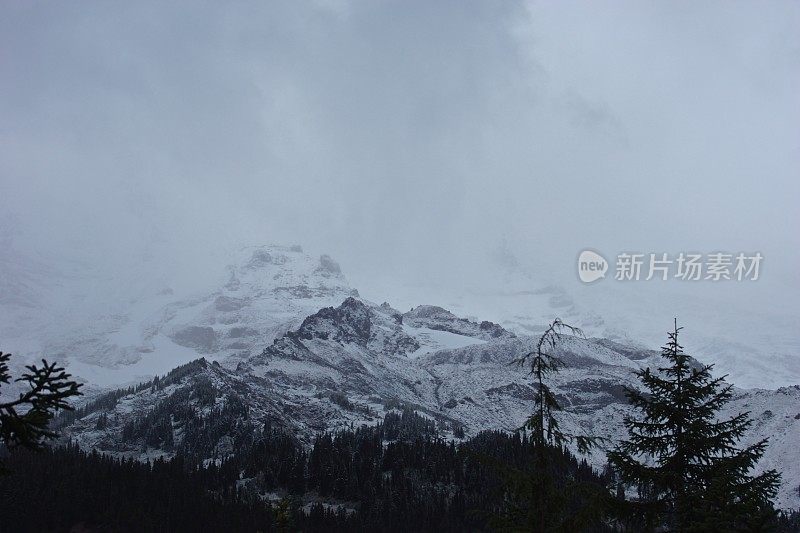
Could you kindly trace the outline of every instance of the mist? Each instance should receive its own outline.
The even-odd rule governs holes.
[[[800,171],[800,6],[795,2],[764,3],[370,2],[336,1],[245,3],[4,3],[0,20],[0,225],[5,255],[35,255],[54,268],[73,262],[92,264],[122,285],[146,269],[163,272],[186,284],[218,273],[232,249],[251,244],[290,243],[337,258],[353,285],[372,298],[404,298],[395,287],[448,285],[454,289],[494,285],[501,265],[512,262],[542,284],[555,280],[578,290],[574,261],[581,250],[661,252],[701,251],[760,252],[765,256],[762,278],[753,284],[702,284],[702,289],[746,307],[759,300],[772,312],[788,313],[797,325]],[[633,283],[624,288],[633,299],[651,289]],[[676,294],[688,289],[672,283],[658,289]]]

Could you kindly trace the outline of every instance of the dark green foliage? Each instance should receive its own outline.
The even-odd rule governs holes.
[[[731,387],[721,378],[711,378],[711,365],[695,365],[678,342],[679,329],[676,324],[661,352],[670,364],[653,373],[649,368],[637,373],[646,391],[628,390],[630,401],[641,414],[639,418],[629,417],[624,420],[630,437],[609,454],[609,459],[623,482],[637,488],[639,497],[628,505],[622,506],[629,523],[640,529],[668,528],[673,531],[758,531],[774,529],[776,516],[770,500],[775,496],[780,477],[774,470],[752,477],[749,472],[763,454],[767,441],[763,440],[748,447],[738,448],[737,443],[752,423],[747,412],[728,419],[717,419],[718,411],[732,398]]]
[[[181,455],[170,461],[157,460],[150,464],[86,454],[73,447],[48,450],[38,456],[14,451],[7,461],[15,474],[0,482],[0,523],[14,531],[66,530],[77,524],[117,531],[339,531],[488,531],[498,513],[508,515],[513,504],[505,476],[494,465],[498,463],[534,475],[532,457],[534,446],[525,438],[498,432],[485,432],[459,445],[423,434],[387,441],[384,424],[319,436],[309,452],[286,433],[267,425],[249,449],[214,462],[197,461]],[[549,456],[554,477],[585,481],[600,489],[608,482],[564,451],[553,449]],[[410,435],[408,427],[426,428],[427,419],[410,412],[399,417],[406,427],[391,432]],[[575,494],[565,505],[564,512],[572,512],[580,508],[580,494]],[[281,501],[270,506],[258,494],[283,494]],[[343,506],[339,508],[310,503],[316,499]],[[608,531],[600,523],[585,531]],[[18,513],[22,507],[31,512]]]
[[[782,533],[795,533],[800,532],[800,510],[796,509],[788,512],[780,512],[777,520],[777,524],[775,530]]]
[[[541,532],[552,531],[572,531],[579,527],[585,528],[590,521],[602,512],[601,500],[605,496],[575,480],[559,476],[552,457],[554,450],[559,450],[568,444],[575,444],[579,452],[586,453],[597,441],[592,437],[567,433],[562,430],[556,415],[562,408],[547,381],[563,366],[563,361],[554,353],[563,332],[583,336],[581,330],[567,324],[556,318],[540,337],[534,350],[517,361],[519,365],[530,365],[530,374],[534,379],[535,392],[533,412],[522,428],[529,430],[534,451],[532,455],[533,471],[505,468],[514,505],[498,516],[497,523],[499,527],[516,530],[521,524],[528,530]],[[597,499],[598,505],[584,505],[585,516],[569,506],[572,494],[587,492],[584,503]]]
[[[179,388],[174,392],[156,402],[151,409],[130,419],[119,429],[120,445],[118,451],[130,451],[136,448],[143,450],[149,448],[179,453],[188,458],[214,458],[235,452],[240,453],[247,450],[252,446],[259,429],[250,419],[248,408],[237,394],[223,394],[208,375],[199,371],[208,363],[199,359],[187,372],[185,367],[177,374],[170,373],[164,378],[141,385],[137,389],[167,386],[180,380],[189,380],[188,386]],[[104,409],[95,402],[84,409],[88,413]],[[116,403],[122,396],[102,396],[99,401],[105,403],[112,397]],[[106,416],[106,425],[108,421],[106,413],[100,413],[99,418]],[[220,442],[227,442],[226,446],[220,447]]]
[[[109,423],[108,421],[108,417],[106,413],[102,413],[98,418],[95,427],[95,429],[99,430],[103,430],[107,428]]]
[[[596,439],[586,436],[569,434],[561,430],[558,420],[555,414],[562,409],[548,383],[548,379],[565,364],[554,352],[564,332],[576,335],[583,336],[583,332],[578,328],[571,326],[556,318],[548,327],[538,340],[535,350],[520,358],[517,362],[520,366],[530,365],[530,374],[534,379],[534,385],[536,389],[534,400],[534,410],[523,426],[531,432],[531,440],[538,446],[550,446],[561,447],[574,442],[581,453],[586,453],[595,443]]]
[[[0,530],[18,532],[69,531],[72,527],[81,525],[91,531],[266,531],[273,530],[273,516],[270,508],[257,502],[246,501],[233,488],[211,493],[208,489],[212,472],[191,468],[181,459],[170,461],[157,460],[152,464],[116,459],[94,453],[87,454],[71,447],[47,449],[37,454],[21,451],[13,452],[8,459],[11,474],[0,481]]]
[[[78,408],[66,411],[62,411],[52,420],[51,427],[58,428],[66,426],[92,413],[99,411],[108,411],[114,408],[119,400],[124,397],[147,389],[160,390],[168,386],[179,382],[185,378],[196,374],[208,365],[204,357],[177,367],[161,378],[157,377],[150,381],[144,382],[138,385],[112,391],[104,394]]]
[[[42,368],[31,364],[25,367],[28,371],[14,381],[27,384],[27,389],[20,393],[17,399],[6,402],[0,402],[0,444],[10,448],[20,446],[31,449],[40,449],[43,441],[57,436],[49,426],[56,411],[72,409],[68,401],[72,397],[80,395],[80,385],[68,378],[72,377],[54,363],[48,363],[42,359]],[[10,383],[11,377],[8,364],[12,354],[0,352],[0,385]],[[0,473],[4,470],[0,462]]]
[[[393,412],[387,413],[384,419],[383,429],[384,433],[384,438],[388,440],[409,439],[419,437],[433,437],[437,435],[436,425],[434,421],[419,415],[410,408],[405,406],[400,414]]]

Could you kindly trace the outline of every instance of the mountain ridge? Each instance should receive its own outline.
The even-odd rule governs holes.
[[[443,438],[456,438],[456,434],[474,435],[484,429],[512,431],[521,426],[532,406],[534,390],[525,370],[512,363],[534,346],[536,336],[520,336],[439,311],[422,308],[427,321],[406,323],[406,316],[417,317],[421,312],[401,314],[387,305],[378,306],[349,296],[338,307],[326,307],[305,318],[298,328],[286,333],[260,352],[237,362],[236,367],[202,360],[190,378],[123,396],[113,407],[103,410],[105,426],[98,430],[98,412],[87,413],[64,428],[66,437],[87,448],[143,459],[172,454],[186,446],[208,460],[227,450],[231,453],[263,424],[277,424],[307,445],[319,433],[350,426],[375,423],[400,406],[407,406],[434,420]],[[565,408],[561,423],[566,430],[597,435],[615,442],[624,436],[623,416],[631,411],[624,394],[625,387],[637,387],[634,370],[663,363],[657,352],[639,353],[604,340],[564,336],[556,351],[566,365],[553,379],[552,388]],[[796,506],[797,471],[786,468],[794,454],[793,440],[800,432],[800,422],[790,410],[800,404],[800,386],[776,391],[740,390],[722,414],[727,416],[750,409],[756,422],[745,443],[768,436],[773,439],[761,467],[780,465],[786,474],[779,498],[781,506]],[[589,457],[592,465],[601,470],[606,460],[600,451]],[[147,440],[147,428],[160,428],[165,440]],[[217,425],[211,436],[201,436],[195,428],[208,426],[213,419]],[[225,408],[238,414],[219,427]],[[144,428],[144,437],[133,436],[130,426]],[[441,347],[442,339],[429,336],[432,332],[444,336],[451,347]],[[437,348],[414,357],[426,345]],[[208,443],[196,451],[198,440]]]

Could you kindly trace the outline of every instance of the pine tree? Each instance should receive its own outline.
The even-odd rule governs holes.
[[[574,444],[580,453],[587,453],[596,443],[596,438],[568,433],[562,430],[556,415],[562,408],[548,383],[553,374],[557,373],[564,363],[554,352],[564,333],[583,336],[582,331],[556,318],[540,337],[534,350],[516,361],[520,365],[530,365],[530,374],[534,380],[535,393],[533,414],[524,422],[523,428],[530,431],[530,440],[534,453],[535,479],[528,478],[511,480],[516,492],[524,494],[527,501],[521,508],[511,510],[509,518],[515,528],[522,523],[527,527],[540,532],[564,529],[567,525],[565,507],[568,499],[567,488],[570,484],[573,490],[581,489],[580,484],[557,478],[554,457],[567,445]],[[586,510],[591,514],[595,508]]]
[[[581,453],[587,453],[596,440],[586,436],[569,434],[561,430],[555,413],[561,411],[561,406],[546,381],[564,365],[563,360],[550,351],[555,350],[563,332],[581,336],[584,334],[579,328],[571,326],[556,318],[548,327],[537,343],[536,349],[518,360],[519,365],[530,364],[530,375],[533,376],[536,390],[534,398],[535,407],[531,416],[525,422],[524,427],[531,431],[531,439],[534,445],[539,447],[552,446],[560,448],[573,442]]]
[[[636,372],[646,391],[628,390],[628,396],[634,408],[640,412],[640,417],[626,417],[625,422],[629,437],[608,454],[609,461],[624,482],[637,488],[640,496],[632,505],[645,522],[638,527],[666,527],[673,532],[750,530],[775,518],[771,502],[776,492],[780,477],[778,473],[772,470],[754,477],[748,473],[764,453],[767,438],[743,449],[736,445],[753,422],[746,411],[726,420],[718,418],[719,410],[732,398],[732,386],[724,382],[725,377],[713,378],[711,372],[713,365],[698,365],[685,353],[678,341],[679,328],[676,321],[673,331],[668,333],[668,342],[662,349],[662,355],[669,364],[653,373],[649,368]]]
[[[29,365],[25,367],[28,371],[14,381],[27,384],[28,389],[18,395],[17,399],[0,403],[0,442],[9,448],[21,446],[31,449],[40,449],[44,440],[56,437],[55,433],[49,429],[49,425],[56,411],[73,409],[67,399],[82,394],[78,389],[82,386],[69,379],[71,375],[66,373],[62,367],[42,360],[43,366]],[[12,354],[0,352],[0,384],[10,384],[11,377],[8,364]],[[0,474],[3,474],[3,466],[0,462]]]

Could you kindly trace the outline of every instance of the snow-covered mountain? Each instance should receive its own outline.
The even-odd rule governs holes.
[[[513,362],[531,349],[536,337],[515,335],[496,324],[462,319],[439,307],[419,306],[403,314],[386,304],[377,305],[349,296],[340,306],[322,308],[260,352],[238,360],[235,367],[202,360],[157,383],[86,410],[66,430],[67,437],[78,441],[82,446],[140,458],[182,450],[208,459],[230,453],[263,424],[280,425],[307,443],[320,432],[355,424],[376,423],[392,410],[405,405],[435,420],[443,435],[451,437],[463,431],[468,436],[484,429],[514,430],[522,424],[531,407],[534,390],[525,371]],[[660,364],[658,352],[637,350],[608,340],[564,336],[559,351],[567,365],[555,379],[555,389],[566,409],[564,426],[615,441],[625,435],[621,417],[630,409],[625,403],[624,386],[637,386],[633,369]],[[770,447],[760,467],[776,467],[785,474],[778,504],[785,507],[797,506],[800,471],[796,469],[796,443],[800,433],[800,386],[773,390],[739,390],[724,414],[750,411],[756,422],[746,441],[770,437]],[[195,429],[223,419],[225,428],[200,439]],[[602,450],[590,458],[599,469],[605,462]]]
[[[123,277],[89,262],[57,264],[47,257],[29,256],[13,250],[0,258],[0,337],[3,349],[15,353],[16,364],[45,357],[67,362],[71,371],[94,386],[104,387],[134,383],[168,371],[175,366],[201,356],[222,361],[234,354],[244,358],[322,307],[336,305],[356,292],[331,258],[303,253],[299,246],[262,246],[239,249],[203,264],[229,264],[188,289],[181,286],[181,268],[154,268],[153,262],[132,266],[133,273]],[[496,265],[498,275],[475,286],[450,286],[445,282],[411,286],[375,275],[375,280],[360,279],[358,287],[369,300],[388,298],[401,310],[425,303],[436,303],[461,316],[492,321],[517,334],[537,334],[555,315],[583,329],[586,334],[641,348],[658,347],[663,340],[663,327],[675,317],[692,329],[694,355],[701,361],[716,364],[715,370],[740,387],[772,389],[800,383],[800,341],[797,317],[787,310],[764,308],[742,309],[718,298],[721,291],[699,292],[688,285],[628,284],[606,280],[589,286],[532,274],[536,269],[524,267],[507,251]],[[735,291],[748,290],[747,286],[736,286]]]
[[[344,426],[375,423],[397,408],[408,407],[435,420],[443,436],[470,435],[484,429],[514,430],[522,424],[531,407],[533,390],[525,371],[512,362],[529,351],[548,321],[557,315],[585,329],[590,338],[565,337],[559,351],[568,365],[556,378],[555,389],[567,410],[563,425],[615,441],[624,435],[622,418],[627,411],[623,387],[636,385],[633,369],[659,365],[659,355],[637,337],[615,328],[556,284],[529,290],[508,283],[513,290],[471,294],[444,302],[448,308],[471,310],[470,298],[479,299],[492,322],[432,305],[407,305],[410,292],[403,292],[403,311],[359,297],[331,257],[306,255],[299,247],[262,246],[242,249],[213,286],[192,294],[178,294],[160,280],[145,281],[124,291],[111,279],[96,279],[95,292],[109,291],[104,306],[88,305],[84,268],[56,270],[34,260],[5,264],[0,282],[5,296],[1,301],[3,348],[28,357],[42,355],[65,362],[69,370],[89,383],[86,408],[63,418],[65,434],[85,447],[141,458],[183,451],[210,458],[232,453],[267,422],[280,425],[306,443],[320,432]],[[771,443],[760,467],[780,469],[784,476],[778,503],[784,507],[799,507],[800,470],[795,445],[800,437],[800,387],[790,386],[775,390],[739,389],[725,414],[748,410],[756,421],[746,441],[769,437]],[[687,348],[705,348],[706,331],[693,329],[691,320],[684,338]],[[135,384],[166,373],[167,377],[121,392],[101,393],[117,386]],[[600,451],[590,458],[600,468],[605,460]],[[435,290],[418,297],[437,298]]]
[[[65,364],[68,370],[89,384],[100,388],[135,383],[166,372],[201,355],[210,360],[248,356],[251,350],[259,351],[277,337],[300,324],[306,316],[323,307],[340,303],[357,292],[349,286],[338,265],[328,256],[311,257],[298,246],[261,246],[241,249],[213,287],[187,295],[178,295],[168,286],[155,280],[137,280],[137,287],[109,289],[120,280],[104,279],[82,265],[75,265],[68,271],[57,271],[30,259],[4,263],[0,283],[5,297],[0,303],[3,349],[18,355],[17,362],[45,357]]]

